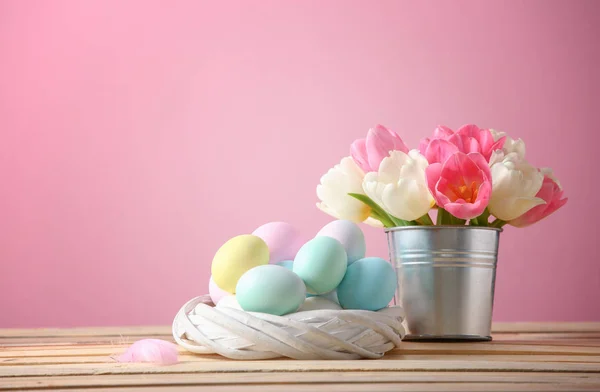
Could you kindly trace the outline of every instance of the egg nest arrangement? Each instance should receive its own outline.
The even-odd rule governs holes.
[[[402,323],[404,315],[402,308],[388,305],[393,298],[397,287],[396,273],[390,263],[379,257],[366,257],[366,246],[363,232],[355,223],[337,219],[323,227],[314,238],[307,241],[294,226],[284,222],[267,223],[250,234],[235,236],[221,246],[214,256],[209,284],[209,294],[191,299],[181,309],[173,322],[173,335],[178,344],[190,351],[201,354],[216,353],[232,359],[266,359],[280,357],[299,359],[343,359],[378,358],[399,345],[405,333]]]

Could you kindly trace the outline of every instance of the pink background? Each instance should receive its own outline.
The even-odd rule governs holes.
[[[222,242],[272,220],[287,220],[311,236],[330,219],[315,208],[315,188],[321,175],[349,151],[349,144],[379,122],[397,131],[413,147],[439,123],[455,127],[469,122],[506,131],[527,141],[529,161],[539,166],[553,166],[571,200],[559,213],[528,229],[508,228],[502,236],[494,319],[499,321],[600,320],[600,261],[598,257],[598,165],[591,162],[598,157],[599,62],[600,2],[594,1],[178,1],[3,1],[0,5],[0,327],[18,327],[130,324],[168,324],[186,299],[207,292],[211,258]],[[385,236],[381,231],[366,227],[369,255],[387,256]]]

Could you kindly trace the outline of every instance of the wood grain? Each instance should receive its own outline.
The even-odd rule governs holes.
[[[367,391],[388,392],[437,392],[441,391],[458,392],[484,391],[489,392],[529,392],[534,391],[538,392],[567,391],[599,391],[598,385],[581,385],[569,383],[564,384],[522,383],[513,384],[499,383],[437,383],[428,382],[424,383],[356,383],[350,384],[346,383],[332,384],[270,384],[248,385],[216,385],[182,386],[175,387],[171,386],[116,387],[102,388],[95,388],[89,391],[100,392],[113,392],[117,391],[128,392],[194,392],[198,391],[205,392],[312,392],[318,391],[337,392],[363,392]],[[53,389],[52,392],[73,392],[73,389]]]
[[[432,372],[308,372],[302,373],[302,377],[297,377],[297,373],[279,373],[230,374],[226,377],[217,378],[212,374],[183,374],[175,378],[167,378],[160,375],[147,375],[142,378],[134,378],[124,375],[101,375],[85,377],[69,377],[59,376],[51,378],[26,377],[10,380],[1,390],[32,388],[38,388],[67,387],[71,388],[143,386],[184,385],[251,385],[284,384],[291,379],[297,384],[312,384],[371,383],[375,384],[386,383],[480,383],[484,382],[504,384],[529,383],[548,384],[563,383],[595,385],[600,385],[600,376],[592,376],[573,373],[560,373],[556,374],[538,373],[523,374],[519,373],[487,372],[459,373],[448,372],[438,374],[432,381]]]
[[[482,343],[427,343],[403,342],[402,347],[389,353],[381,360],[335,361],[304,361],[282,360],[258,361],[231,361],[216,355],[195,355],[180,348],[180,363],[172,366],[156,366],[148,364],[120,364],[111,359],[125,350],[133,341],[148,337],[172,340],[169,327],[118,327],[62,329],[0,329],[0,390],[76,390],[111,391],[124,390],[128,392],[196,391],[329,391],[437,391],[441,390],[472,391],[476,390],[521,391],[600,390],[600,323],[503,323],[494,325],[494,341]]]

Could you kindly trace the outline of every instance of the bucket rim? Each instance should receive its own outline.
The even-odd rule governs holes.
[[[504,230],[501,228],[478,226],[456,225],[414,225],[412,226],[401,226],[385,228],[385,233],[407,230],[438,230],[451,229],[474,230],[486,230],[495,231],[499,233]]]

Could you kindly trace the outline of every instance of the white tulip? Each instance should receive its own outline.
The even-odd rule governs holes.
[[[540,168],[540,172],[545,176],[547,176],[558,186],[559,190],[562,190],[563,189],[560,182],[556,176],[555,176],[553,171],[552,169],[548,167],[543,167],[545,168]]]
[[[490,161],[490,167],[499,162],[503,160],[505,156],[512,153],[516,153],[519,159],[525,159],[526,149],[524,141],[521,139],[515,140],[506,134],[506,132],[501,132],[491,129],[490,130],[495,142],[504,136],[505,138],[505,142],[502,150],[497,150],[493,152]]]
[[[384,226],[382,222],[378,220],[371,217],[368,217],[363,223],[376,228],[383,228]]]
[[[362,182],[364,177],[364,173],[358,166],[351,157],[344,157],[341,162],[332,168],[321,178],[320,183],[316,188],[317,195],[321,202],[317,203],[317,207],[326,213],[338,219],[344,219],[356,222],[362,222],[369,218],[371,212],[371,208],[362,202],[348,195],[348,193],[353,193],[364,194],[362,187]],[[371,219],[368,223],[372,224]]]
[[[508,221],[515,219],[536,206],[545,203],[543,199],[535,197],[542,185],[544,176],[539,170],[520,157],[518,153],[514,152],[506,155],[500,162],[496,163],[491,167],[492,181],[492,192],[488,208],[491,214],[501,220]]]
[[[389,214],[406,221],[411,221],[419,218],[426,214],[435,203],[433,197],[428,188],[425,172],[428,165],[427,159],[417,150],[412,150],[407,154],[401,151],[392,151],[388,157],[384,158],[380,164],[378,172],[371,172],[366,174],[363,181],[363,188],[366,194]]]

